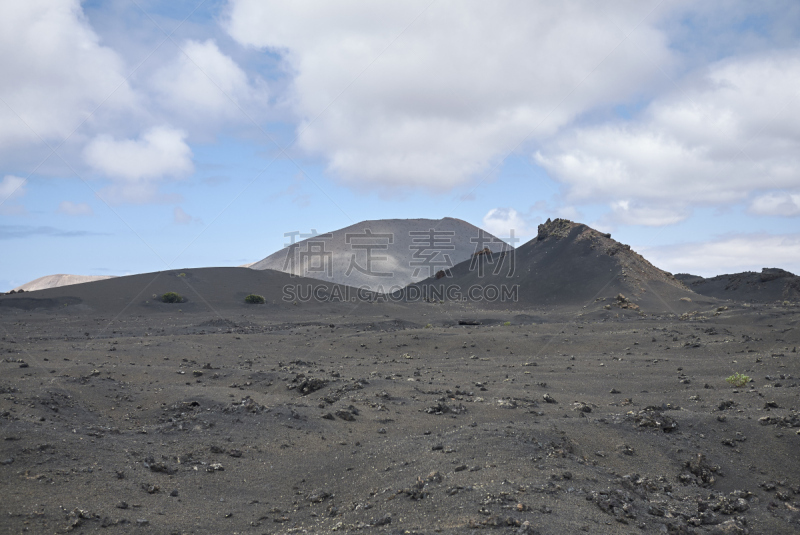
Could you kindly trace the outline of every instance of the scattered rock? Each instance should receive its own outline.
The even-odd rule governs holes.
[[[432,472],[428,474],[426,480],[430,482],[440,483],[442,482],[444,478],[440,472],[438,471],[432,471]],[[456,471],[460,471],[457,468]]]
[[[637,513],[635,505],[635,499],[633,495],[622,489],[614,489],[609,491],[592,491],[587,495],[586,499],[594,503],[603,511],[610,515],[614,516],[617,521],[621,523],[626,524],[637,518]]]
[[[704,455],[699,452],[695,457],[684,463],[684,472],[679,475],[679,480],[685,485],[694,484],[703,487],[710,487],[714,485],[716,481],[715,473],[719,472],[719,467],[708,464]]]
[[[517,401],[512,398],[503,398],[496,401],[499,408],[510,409],[515,409],[517,406]]]
[[[466,408],[463,404],[459,404],[455,406],[449,406],[445,403],[440,401],[434,406],[424,409],[424,412],[428,414],[440,415],[445,414],[462,414],[467,412]]]
[[[373,526],[384,526],[389,524],[392,522],[392,518],[391,514],[387,514],[377,519],[373,519],[370,524]]]
[[[731,519],[711,528],[709,535],[747,535],[751,532],[738,520]]]
[[[677,428],[677,422],[670,417],[663,414],[654,407],[648,407],[639,411],[631,411],[626,414],[626,419],[634,422],[639,427],[644,427],[660,429],[664,432],[670,432]]]
[[[358,415],[358,410],[354,407],[351,406],[347,409],[342,409],[334,411],[335,416],[343,420],[348,421],[355,421],[355,416]]]
[[[573,403],[573,410],[576,411],[583,413],[590,413],[592,412],[592,408],[589,404],[582,402],[577,402]]]
[[[296,389],[300,394],[304,396],[324,388],[328,384],[328,380],[317,378],[307,377],[303,374],[298,374],[293,381],[294,384],[290,386],[290,389]]]
[[[719,403],[718,407],[717,407],[719,411],[722,411],[727,410],[733,408],[736,404],[735,402],[731,400],[726,400],[728,401],[723,401]]]
[[[632,302],[621,293],[617,295],[613,304],[618,307],[623,309],[638,310],[640,307],[636,304]]]
[[[632,456],[636,453],[635,452],[634,448],[626,444],[622,444],[617,446],[617,451],[623,455]]]
[[[774,425],[778,427],[788,428],[789,427],[800,427],[800,415],[793,413],[787,416],[767,416],[761,417],[758,421],[760,425]]]
[[[332,494],[324,490],[318,489],[307,495],[306,498],[309,502],[314,503],[321,503],[331,497],[332,497]]]
[[[159,461],[155,461],[152,455],[143,461],[143,466],[153,472],[159,473],[172,474],[177,471],[164,463]]]

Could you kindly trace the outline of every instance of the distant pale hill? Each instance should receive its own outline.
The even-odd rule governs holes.
[[[306,239],[276,252],[250,267],[258,270],[271,269],[292,274],[355,287],[363,287],[384,293],[436,275],[440,271],[447,270],[469,258],[476,252],[485,248],[497,253],[510,247],[498,238],[460,219],[444,218],[439,220],[425,219],[400,219],[368,220],[329,233]]]
[[[26,292],[84,283],[113,278],[113,276],[92,276],[63,274],[55,274],[41,277],[17,287],[12,290],[17,291],[22,290]]]

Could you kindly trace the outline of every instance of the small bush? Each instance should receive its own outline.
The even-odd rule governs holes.
[[[746,375],[741,374],[737,372],[730,376],[725,379],[728,383],[736,387],[742,387],[750,381],[750,377]]]
[[[168,292],[163,294],[161,298],[162,302],[167,303],[180,303],[184,301],[184,298],[175,292]]]
[[[245,297],[245,302],[249,304],[265,304],[266,300],[263,296],[254,294],[250,294]]]
[[[511,322],[509,321],[507,321],[503,323],[503,326],[511,326]]]
[[[184,272],[177,274],[177,277],[186,277],[186,273],[182,273]]]

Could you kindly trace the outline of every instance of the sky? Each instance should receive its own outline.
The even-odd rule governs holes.
[[[564,217],[609,233],[666,271],[711,276],[776,266],[800,274],[800,4],[794,0],[754,2],[739,0],[499,1],[407,0],[403,2],[222,0],[29,0],[0,2],[0,292],[48,274],[122,275],[188,267],[235,266],[259,260],[284,246],[286,233],[335,230],[367,219],[456,217],[499,235],[531,239],[547,218]]]

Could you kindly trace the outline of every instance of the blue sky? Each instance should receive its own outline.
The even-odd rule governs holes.
[[[407,2],[399,3],[229,0],[169,2],[121,0],[94,2],[39,0],[0,6],[0,248],[0,291],[48,274],[120,275],[183,267],[239,265],[261,259],[283,246],[285,231],[334,230],[365,219],[458,217],[500,235],[535,236],[537,225],[549,217],[566,217],[610,232],[665,270],[706,275],[778,267],[800,273],[800,7],[794,2],[614,2]]]

